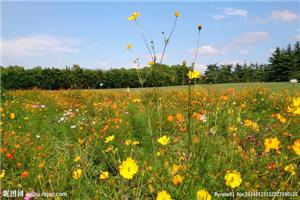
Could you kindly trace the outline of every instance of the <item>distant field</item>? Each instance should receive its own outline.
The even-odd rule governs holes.
[[[245,89],[249,88],[250,89],[264,87],[273,91],[279,91],[285,89],[287,89],[291,91],[299,91],[300,89],[300,84],[296,84],[294,85],[288,82],[269,82],[265,83],[233,83],[213,84],[203,84],[192,87],[199,89],[207,89],[211,88],[213,89],[222,90],[226,89],[233,88],[237,90]],[[159,89],[166,90],[170,90],[187,89],[188,86],[169,86],[167,87],[159,87]],[[153,88],[130,88],[131,91],[140,91],[152,89]],[[122,89],[117,88],[115,89],[103,89],[101,90],[114,91],[122,91],[127,90],[126,88],[122,88]]]
[[[23,191],[28,197],[32,191],[40,193],[47,192],[58,192],[64,195],[54,199],[92,199],[96,200],[137,199],[145,200],[160,199],[158,195],[169,195],[175,200],[207,200],[217,192],[222,193],[237,192],[272,191],[299,192],[300,140],[300,93],[299,86],[288,83],[242,83],[240,84],[219,84],[193,86],[190,93],[187,86],[135,89],[114,89],[92,90],[26,90],[6,91],[2,93],[1,114],[1,166],[0,173],[1,189]],[[227,199],[225,196],[218,199]]]

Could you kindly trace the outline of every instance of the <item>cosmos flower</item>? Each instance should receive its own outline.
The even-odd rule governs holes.
[[[140,13],[138,12],[133,12],[129,18],[128,16],[128,20],[131,21],[136,20],[140,15]]]
[[[189,79],[191,80],[194,79],[200,78],[200,72],[198,71],[189,71],[188,75],[187,73]]]
[[[22,178],[26,178],[28,176],[28,172],[27,171],[23,171],[21,174],[21,175]]]
[[[286,110],[290,113],[297,115],[300,115],[300,97],[296,97],[298,98],[293,98],[293,101],[291,105],[287,107],[289,108]]]
[[[171,196],[167,191],[163,190],[164,191],[158,192],[158,194],[156,198],[156,200],[171,200]]]
[[[184,178],[180,175],[178,174],[174,176],[173,177],[172,181],[175,186],[179,185],[184,182],[183,181]]]
[[[211,200],[211,195],[205,190],[202,189],[198,191],[197,194],[197,200]]]
[[[168,137],[165,135],[159,138],[158,139],[157,141],[161,144],[163,145],[167,145],[169,143],[170,137]]]
[[[264,142],[265,148],[265,152],[270,152],[270,150],[275,149],[273,150],[279,151],[280,141],[279,142],[278,138],[274,137],[276,138],[266,138]]]
[[[228,171],[225,176],[225,184],[230,187],[234,189],[235,188],[240,186],[242,182],[241,174],[238,172],[234,171],[232,172]]]
[[[99,178],[100,180],[104,180],[108,178],[109,176],[109,172],[107,171],[103,171],[105,172],[101,172]]]
[[[72,177],[77,180],[78,179],[81,177],[82,173],[82,169],[77,169],[73,171],[73,176]]]
[[[292,174],[290,175],[295,175],[296,174],[295,170],[297,166],[295,165],[297,164],[290,164],[286,166],[285,166],[284,170],[290,173]]]
[[[298,140],[295,140],[293,146],[292,144],[292,148],[297,155],[300,156],[300,139],[296,139]]]
[[[106,143],[110,142],[114,140],[114,135],[110,135],[112,136],[108,136],[105,141],[105,143]]]
[[[11,113],[10,115],[10,119],[15,119],[15,113]]]
[[[4,178],[5,176],[5,170],[1,170],[0,179]]]
[[[119,167],[119,171],[121,176],[126,179],[133,179],[133,177],[138,171],[138,166],[135,160],[130,157],[129,157],[124,161],[123,161]]]
[[[81,157],[80,156],[76,156],[74,160],[74,162],[77,162],[81,160]]]

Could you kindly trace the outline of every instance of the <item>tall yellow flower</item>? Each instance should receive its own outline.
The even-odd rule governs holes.
[[[297,164],[291,164],[286,166],[285,166],[284,170],[291,173],[291,175],[295,175],[296,174],[295,170],[297,166],[295,165]]]
[[[73,178],[75,179],[79,179],[81,177],[82,173],[82,169],[77,169],[73,171]]]
[[[167,191],[163,190],[164,191],[158,192],[158,194],[156,198],[156,200],[171,200],[171,196]]]
[[[285,117],[283,117],[280,113],[276,113],[275,115],[278,120],[282,123],[283,123],[283,124],[287,122],[285,121],[287,121]]]
[[[114,140],[114,135],[110,135],[112,136],[108,136],[105,141],[105,143],[106,143],[110,142]]]
[[[234,189],[235,188],[240,186],[242,182],[241,174],[238,172],[234,171],[232,172],[228,171],[225,176],[225,182],[227,186],[229,186]]]
[[[300,97],[296,97],[298,98],[293,98],[293,101],[291,105],[287,107],[289,108],[286,110],[290,113],[297,115],[300,115]]]
[[[168,137],[165,135],[159,138],[158,139],[157,141],[161,144],[163,145],[167,145],[169,143],[170,137]]]
[[[275,149],[273,150],[279,151],[280,145],[280,140],[279,142],[278,138],[274,137],[276,138],[266,138],[264,142],[265,148],[265,152],[270,152],[270,150]]]
[[[297,155],[300,156],[300,139],[296,139],[298,140],[295,140],[293,146],[292,144],[292,148]]]
[[[197,200],[211,200],[211,195],[205,190],[202,189],[198,191],[197,194]]]
[[[105,172],[101,172],[99,176],[100,181],[101,180],[104,180],[108,178],[109,176],[109,172],[107,171],[103,171]]]
[[[129,157],[124,161],[123,161],[119,167],[120,175],[126,179],[133,179],[133,177],[138,171],[138,166],[135,160],[134,160],[130,157]]]
[[[129,18],[128,16],[128,20],[131,21],[136,20],[140,15],[140,13],[138,12],[133,12]]]
[[[188,75],[187,73],[189,79],[191,80],[194,79],[200,78],[200,72],[198,71],[189,71]]]
[[[176,16],[174,17],[178,17],[182,14],[178,11],[175,11],[174,15]]]

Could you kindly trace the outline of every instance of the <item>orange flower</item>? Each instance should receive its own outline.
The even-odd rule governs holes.
[[[21,175],[22,178],[26,178],[28,176],[28,172],[27,171],[23,171],[21,174]]]
[[[185,119],[184,118],[182,114],[181,113],[177,113],[176,116],[177,121],[180,122],[184,122]]]
[[[175,119],[174,118],[172,115],[169,115],[167,118],[168,121],[171,122]]]
[[[7,158],[12,160],[13,158],[12,154],[8,153],[6,155]]]
[[[42,146],[38,146],[37,150],[38,148],[38,151],[40,151],[44,148]]]

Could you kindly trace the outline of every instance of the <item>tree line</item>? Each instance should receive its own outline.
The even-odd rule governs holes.
[[[56,90],[54,89],[89,89],[112,88],[141,87],[139,79],[144,78],[143,87],[184,85],[188,84],[188,79],[187,74],[191,67],[186,65],[186,62],[181,63],[183,64],[170,66],[157,64],[139,69],[125,69],[125,68],[105,70],[95,69],[82,69],[78,64],[71,67],[65,67],[65,69],[36,67],[32,69],[26,69],[20,66],[15,66],[1,67],[1,89],[30,89],[35,88]],[[293,78],[300,79],[300,43],[296,42],[293,46],[289,45],[285,49],[277,48],[269,58],[269,64],[236,64],[234,65],[230,64],[220,65],[216,63],[208,65],[207,69],[203,75],[196,83],[225,83],[248,82],[288,81]]]

